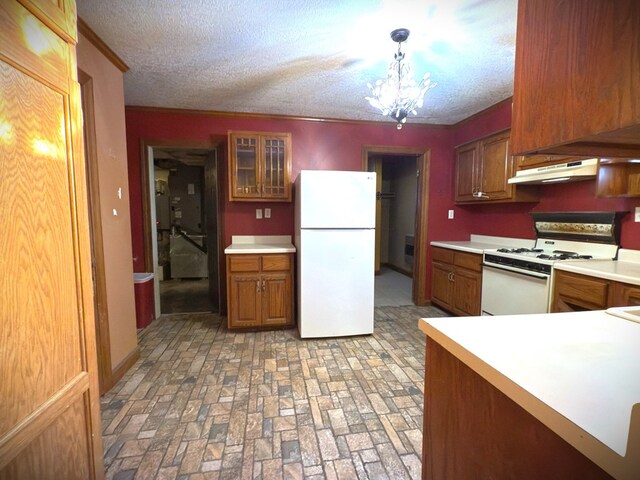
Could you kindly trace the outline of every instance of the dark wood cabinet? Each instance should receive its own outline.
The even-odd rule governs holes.
[[[592,276],[559,270],[554,270],[554,285],[551,310],[553,312],[587,311],[594,310],[600,310],[612,307],[631,306],[640,305],[640,286],[615,281]]]
[[[507,130],[461,146],[456,149],[456,203],[494,202],[512,202],[537,201],[537,187],[528,185],[518,186],[508,183],[508,179],[515,175],[517,158],[510,155],[510,131]]]
[[[640,286],[614,282],[612,292],[612,299],[611,306],[619,307],[620,306],[640,306]]]
[[[231,131],[228,135],[229,147],[229,201],[252,201],[287,202],[291,201],[291,135],[287,133],[272,133]]]
[[[638,73],[638,59],[640,40],[640,3],[636,0],[564,0],[519,0],[518,7],[512,133],[512,149],[515,154],[547,153],[552,154],[627,157],[637,156],[640,152],[640,77]]]
[[[437,247],[432,247],[432,275],[431,302],[459,315],[480,315],[482,276],[482,255]]]
[[[602,158],[599,161],[596,188],[596,195],[599,197],[636,197],[640,196],[640,162],[636,159],[624,159]]]
[[[556,270],[554,274],[554,287],[552,312],[559,312],[607,309],[609,292],[609,281],[605,279],[596,278],[564,271]]]
[[[232,329],[243,328],[284,327],[293,326],[293,254],[274,254],[256,255],[236,254],[227,256],[228,327]]]

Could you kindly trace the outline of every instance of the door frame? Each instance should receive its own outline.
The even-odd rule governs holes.
[[[207,149],[214,151],[218,151],[216,155],[217,159],[217,200],[216,217],[217,235],[216,242],[218,253],[218,270],[217,274],[218,294],[218,303],[221,315],[223,311],[223,292],[220,287],[222,275],[227,271],[221,260],[225,258],[221,251],[221,243],[220,239],[224,238],[224,233],[221,207],[224,203],[224,182],[219,182],[221,169],[220,160],[221,156],[219,151],[221,144],[226,141],[226,136],[212,136],[209,141],[173,140],[146,138],[140,138],[140,171],[142,210],[144,262],[146,272],[155,272],[155,266],[153,256],[152,210],[152,205],[150,183],[150,175],[152,158],[148,153],[151,147]]]
[[[412,286],[412,300],[416,306],[428,305],[426,292],[427,256],[427,246],[426,242],[428,231],[429,184],[430,170],[430,148],[405,147],[376,145],[362,145],[362,170],[367,172],[369,155],[393,155],[416,156],[418,181],[415,226],[413,279]]]
[[[78,80],[81,86],[81,100],[83,112],[83,124],[85,161],[87,184],[89,222],[90,228],[90,239],[92,259],[92,270],[94,285],[94,304],[99,383],[100,396],[110,390],[117,380],[114,378],[112,366],[106,280],[99,181],[99,172],[95,123],[95,109],[94,105],[93,78],[78,68]]]

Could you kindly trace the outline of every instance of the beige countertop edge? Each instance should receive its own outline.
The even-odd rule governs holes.
[[[491,384],[506,395],[542,423],[615,478],[623,480],[637,480],[640,469],[640,456],[631,454],[628,452],[640,452],[640,404],[634,405],[632,410],[629,443],[626,456],[622,457],[584,430],[523,388],[431,325],[421,318],[418,325],[420,330],[435,341]]]
[[[552,268],[556,269],[595,277],[629,284],[640,285],[640,264],[636,263],[615,261],[572,262],[569,261],[565,262],[556,262]]]
[[[282,253],[296,253],[296,248],[291,244],[278,244],[274,245],[262,244],[232,244],[226,248],[224,252],[226,254],[259,254]]]
[[[458,241],[460,242],[453,241],[449,242],[443,241],[432,241],[431,244],[433,246],[451,249],[466,252],[479,254],[483,254],[485,250],[492,250],[503,247],[503,245],[489,244],[482,243],[470,241]]]

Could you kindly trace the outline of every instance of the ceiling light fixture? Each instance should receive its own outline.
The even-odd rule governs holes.
[[[424,94],[437,84],[430,80],[430,74],[426,73],[418,84],[413,78],[410,64],[404,62],[405,54],[401,50],[401,44],[408,39],[410,30],[403,28],[391,31],[391,39],[398,44],[398,51],[394,55],[394,61],[390,63],[386,80],[377,80],[375,85],[367,84],[371,91],[371,96],[365,97],[373,107],[378,108],[384,115],[392,117],[397,123],[397,128],[401,129],[409,113],[417,114],[416,109],[423,106]]]

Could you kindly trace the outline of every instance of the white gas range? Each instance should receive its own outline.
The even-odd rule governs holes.
[[[618,220],[623,212],[532,212],[537,239],[533,248],[502,248],[485,251],[483,257],[482,315],[505,315],[539,313],[548,313],[550,305],[552,286],[552,269],[555,262],[566,261],[591,261],[615,259],[618,251]]]

